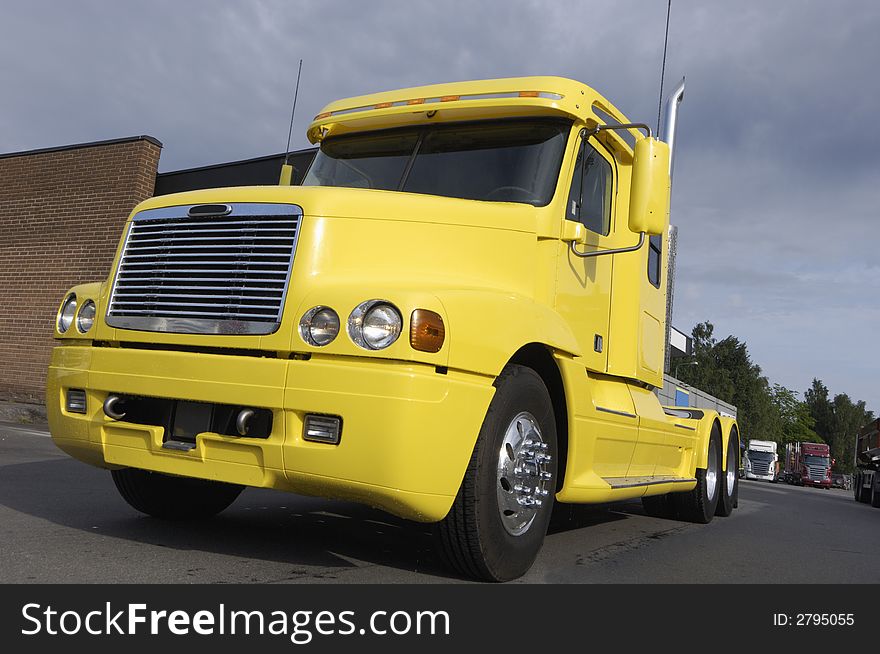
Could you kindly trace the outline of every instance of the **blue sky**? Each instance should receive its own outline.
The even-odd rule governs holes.
[[[666,0],[578,1],[313,1],[59,2],[6,0],[0,30],[0,83],[5,92],[0,117],[0,153],[147,133],[164,142],[160,170],[173,170],[283,151],[297,62],[305,60],[293,145],[304,148],[307,121],[332,99],[392,88],[444,81],[536,74],[564,75],[586,82],[610,98],[633,119],[655,123]],[[880,351],[875,340],[880,322],[880,169],[879,90],[875,67],[880,58],[880,3],[856,0],[827,3],[804,0],[740,1],[673,0],[667,79],[670,86],[686,74],[688,91],[681,110],[672,215],[680,233],[674,323],[687,332],[699,320],[713,321],[719,338],[732,334],[747,342],[753,358],[773,381],[802,392],[816,375],[835,393],[846,392],[880,410]]]

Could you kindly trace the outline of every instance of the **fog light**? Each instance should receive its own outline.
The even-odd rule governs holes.
[[[333,416],[313,414],[306,414],[304,423],[303,439],[307,441],[335,444],[339,443],[341,435],[342,419],[337,416]]]
[[[76,413],[85,414],[87,411],[87,407],[86,392],[81,389],[68,389],[66,395],[66,410],[71,413]]]

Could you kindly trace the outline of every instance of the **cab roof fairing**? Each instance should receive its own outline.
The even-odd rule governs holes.
[[[620,123],[631,122],[613,104],[589,86],[567,78],[548,76],[538,76],[458,82],[407,88],[337,100],[325,106],[308,128],[307,135],[311,143],[318,143],[328,135],[389,128],[408,125],[513,116],[557,115],[584,122],[589,127],[605,123],[605,115]],[[614,131],[602,134],[623,154],[631,154],[631,146]]]

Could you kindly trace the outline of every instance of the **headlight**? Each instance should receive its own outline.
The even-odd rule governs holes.
[[[362,303],[353,310],[348,320],[348,332],[353,341],[359,346],[366,349],[377,350],[386,348],[395,342],[401,333],[402,321],[400,313],[395,306],[384,300],[371,300]]]
[[[59,332],[64,333],[69,329],[73,322],[77,307],[77,299],[75,294],[70,294],[65,300],[58,315],[57,326]]]
[[[301,336],[308,344],[316,346],[325,346],[334,340],[339,333],[340,323],[337,313],[331,308],[324,306],[317,306],[304,313],[299,326]]]
[[[76,321],[77,329],[79,332],[84,334],[90,330],[94,323],[96,312],[96,305],[91,299],[84,302],[77,315]]]

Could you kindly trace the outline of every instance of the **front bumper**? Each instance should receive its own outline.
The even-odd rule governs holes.
[[[405,518],[426,522],[438,521],[446,515],[456,495],[494,389],[491,378],[452,371],[441,375],[433,366],[385,360],[313,356],[309,361],[186,352],[64,345],[54,349],[47,382],[47,409],[51,433],[56,444],[71,456],[100,467],[134,467],[160,472],[366,503]],[[112,421],[103,414],[102,401],[112,393],[268,408],[273,414],[273,428],[267,439],[231,437],[213,433],[199,433],[194,450],[182,451],[163,449],[164,427]],[[342,437],[338,446],[306,441],[301,437],[305,413],[333,414],[343,417]],[[87,390],[87,414],[68,413],[64,406],[65,391],[70,388]]]
[[[772,473],[765,475],[760,475],[753,473],[747,470],[744,477],[749,480],[774,481],[776,478],[774,474]]]

